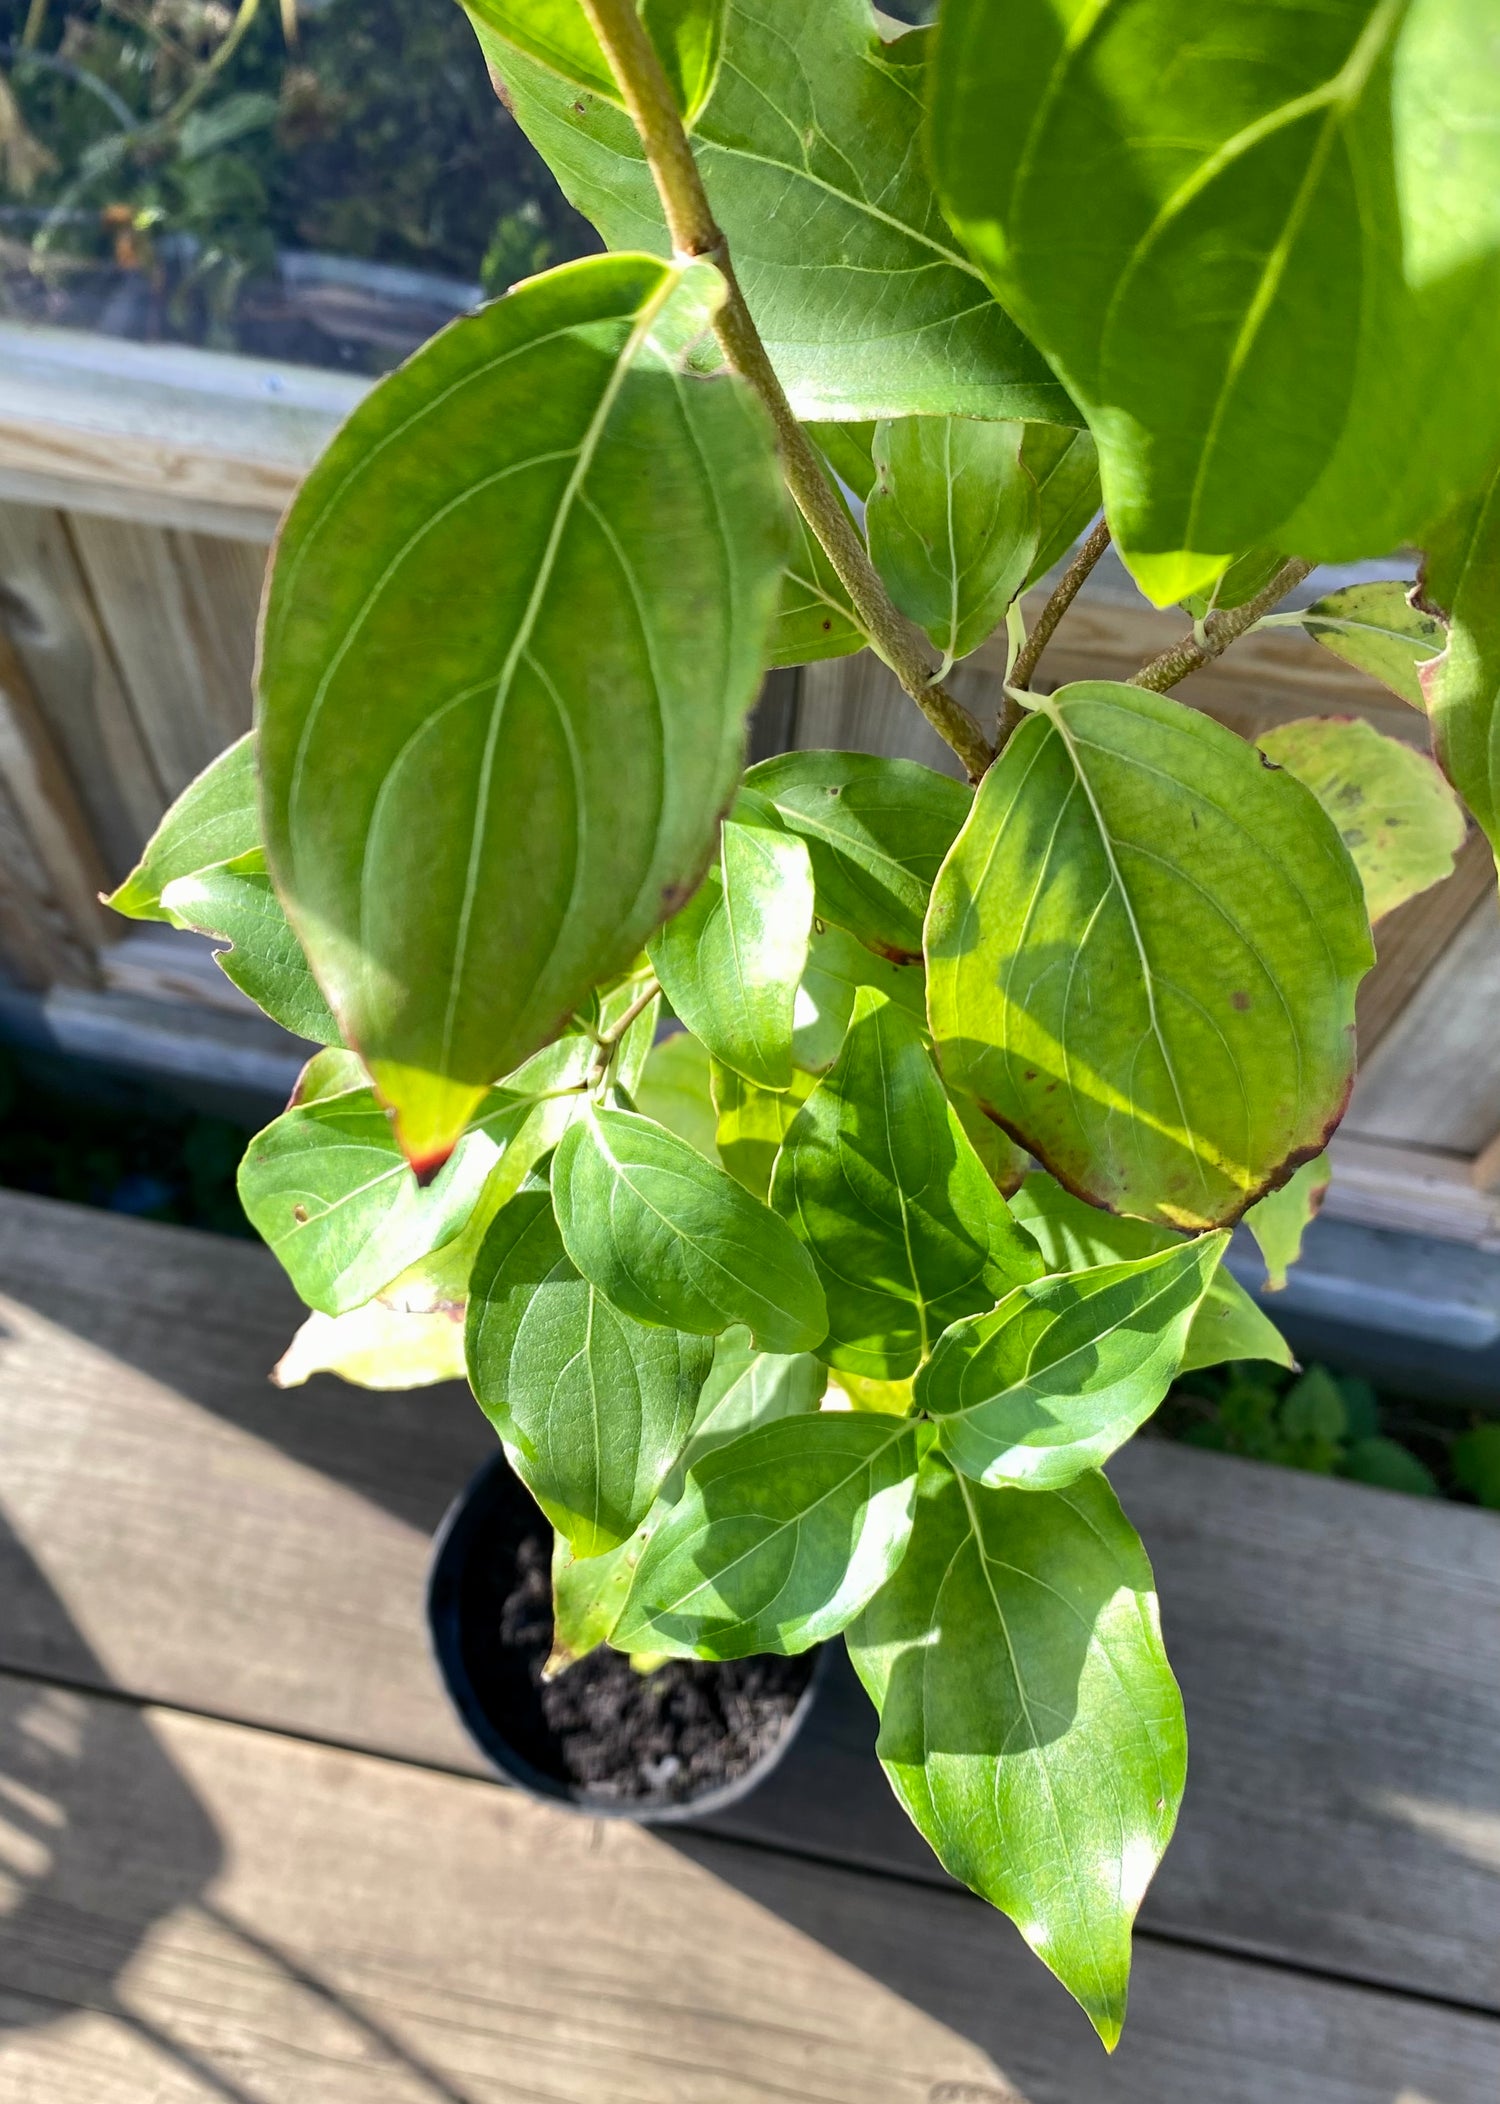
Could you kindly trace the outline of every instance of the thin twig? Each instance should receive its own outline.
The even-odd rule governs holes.
[[[729,366],[753,387],[770,414],[777,433],[785,480],[802,514],[828,556],[873,647],[977,782],[994,755],[975,717],[934,679],[933,653],[924,632],[893,605],[865,547],[789,403],[741,292],[724,236],[715,219],[665,73],[632,0],[580,0],[608,60],[642,144],[678,256],[713,261],[725,280],[728,295],[714,322],[716,336]]]
[[[618,1049],[631,1026],[659,995],[662,991],[660,983],[653,975],[647,982],[643,990],[614,1025],[596,1038],[596,1051],[589,1070],[586,1086],[594,1086],[603,1081]]]
[[[1312,571],[1313,564],[1295,558],[1283,565],[1260,593],[1240,608],[1211,613],[1195,631],[1142,667],[1128,683],[1138,687],[1165,693],[1192,673],[1209,664],[1272,609]]]
[[[1093,527],[1044,606],[1009,672],[1007,685],[1020,691],[1027,688],[1043,653],[1075,597],[1110,543],[1110,531],[1107,521],[1102,518]]]

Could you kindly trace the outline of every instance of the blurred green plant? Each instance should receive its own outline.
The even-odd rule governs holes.
[[[246,281],[270,272],[278,249],[309,249],[482,282],[491,292],[596,245],[498,103],[459,11],[411,8],[392,0],[237,0],[0,0],[0,303],[6,276],[22,271],[61,282],[83,265],[112,264],[163,293],[169,331],[233,348],[236,310]]]
[[[1376,1486],[1426,1496],[1440,1495],[1439,1477],[1403,1442],[1384,1430],[1381,1402],[1373,1386],[1360,1376],[1336,1372],[1316,1363],[1294,1378],[1266,1363],[1235,1363],[1219,1378],[1200,1376],[1175,1390],[1161,1427],[1188,1444],[1330,1476],[1337,1475]],[[1495,1454],[1495,1489],[1500,1503],[1500,1453]]]

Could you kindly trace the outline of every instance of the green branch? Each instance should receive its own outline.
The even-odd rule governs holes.
[[[807,524],[825,551],[873,648],[977,782],[993,759],[993,750],[974,716],[934,679],[933,653],[925,633],[895,607],[786,396],[739,287],[725,237],[716,222],[668,79],[632,0],[580,0],[606,56],[644,149],[677,255],[713,261],[723,275],[729,292],[714,327],[728,365],[752,386],[771,415],[778,436],[784,478]]]

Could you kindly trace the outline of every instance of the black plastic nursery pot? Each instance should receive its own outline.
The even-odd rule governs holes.
[[[780,1764],[815,1701],[824,1666],[822,1650],[790,1658],[768,1656],[718,1663],[676,1659],[643,1676],[622,1655],[602,1647],[547,1683],[541,1673],[552,1644],[551,1577],[552,1529],[501,1453],[488,1463],[450,1508],[434,1542],[427,1597],[430,1638],[437,1667],[457,1714],[476,1746],[501,1777],[538,1797],[588,1814],[654,1823],[685,1821],[723,1810],[747,1797]]]

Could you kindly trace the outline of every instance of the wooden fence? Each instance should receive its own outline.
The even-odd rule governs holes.
[[[99,1040],[107,1044],[110,1003],[177,1002],[189,1022],[214,1008],[223,1029],[245,1005],[194,940],[111,922],[96,895],[125,872],[166,803],[248,723],[255,610],[274,525],[306,467],[366,383],[208,353],[0,326],[0,971],[35,995],[88,994]],[[1337,1143],[1331,1215],[1500,1248],[1500,912],[1490,851],[1474,833],[1449,879],[1388,917],[1378,932],[1379,961],[1359,999],[1361,1080]],[[1254,635],[1178,690],[1183,698],[1247,735],[1305,714],[1356,714],[1417,747],[1427,745],[1426,720],[1294,630]],[[951,759],[878,662],[865,655],[807,668],[777,687],[773,743],[856,747],[949,764]],[[1122,677],[1182,629],[1181,615],[1146,608],[1120,574],[1103,576],[1072,610],[1046,661],[1050,678]],[[982,716],[998,707],[1002,662],[988,645],[954,675],[959,691]]]

